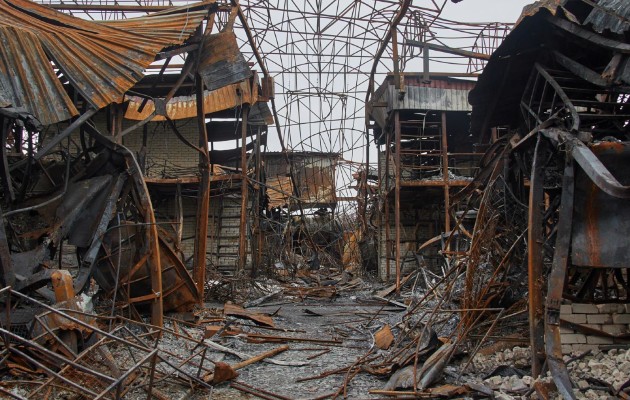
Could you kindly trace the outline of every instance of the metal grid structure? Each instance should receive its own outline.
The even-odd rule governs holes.
[[[324,0],[302,3],[289,0],[259,1],[240,1],[255,44],[269,73],[275,80],[275,108],[278,118],[277,136],[271,134],[268,147],[272,151],[323,152],[340,154],[341,160],[337,169],[337,190],[340,198],[354,199],[356,181],[353,175],[369,161],[374,168],[376,149],[367,145],[364,104],[370,80],[373,88],[394,70],[392,42],[385,43],[383,55],[375,58],[397,13],[406,2],[388,0],[366,1],[344,1]],[[450,49],[450,53],[432,48],[428,64],[432,70],[473,77],[484,67],[486,61],[463,55],[461,51],[490,54],[507,34],[512,25],[503,23],[461,23],[439,17],[446,6],[455,6],[446,0],[425,0],[409,6],[396,29],[401,72],[423,70],[422,48],[407,43],[428,43]],[[56,9],[81,17],[96,20],[118,20],[193,2],[172,0],[126,1],[76,1],[59,3],[55,0],[37,0]],[[257,61],[244,31],[237,20],[235,27],[241,50],[251,63]],[[356,202],[343,202],[341,208],[353,214]],[[147,73],[156,73],[161,66],[157,63],[147,69]],[[177,68],[177,62],[171,61],[171,67]]]

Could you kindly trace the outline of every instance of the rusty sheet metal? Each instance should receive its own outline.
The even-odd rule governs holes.
[[[6,99],[13,107],[27,110],[45,126],[78,115],[78,111],[71,101],[53,69],[49,67],[50,63],[42,64],[43,60],[47,60],[44,50],[36,34],[9,26],[2,26],[0,30],[0,96]],[[36,76],[38,84],[33,84]]]
[[[54,339],[49,332],[57,332],[60,330],[78,330],[87,334],[90,330],[87,326],[79,324],[64,317],[64,313],[89,325],[95,325],[96,319],[88,314],[92,310],[91,297],[82,294],[58,303],[53,306],[54,309],[62,311],[61,313],[46,312],[38,316],[38,322],[33,325],[32,337],[39,337],[38,342],[43,344]]]
[[[211,91],[204,91],[204,109],[207,114],[234,108],[245,103],[254,103],[258,98],[252,94],[250,85],[248,81],[243,81]],[[195,95],[191,96],[183,96],[175,97],[168,102],[166,106],[166,112],[170,119],[183,119],[196,117],[197,113]],[[150,116],[155,107],[154,102],[149,100],[141,113],[137,111],[144,98],[129,95],[124,98],[130,102],[124,118],[134,120],[143,120]],[[164,116],[156,115],[152,121],[161,121],[165,120]]]
[[[608,30],[614,33],[621,34],[630,30],[630,3],[626,0],[599,0],[593,9],[584,22],[584,24],[592,24],[594,30],[600,33],[606,30]]]
[[[537,14],[541,9],[545,9],[553,15],[556,16],[557,12],[567,0],[540,0],[528,5],[524,6],[521,14],[515,24],[513,29],[521,23],[525,18],[530,17]]]
[[[584,172],[578,169],[576,176],[574,223],[572,234],[572,261],[574,265],[585,266],[621,268],[630,264],[630,243],[627,239],[630,217],[630,208],[626,199],[611,196],[602,191]],[[622,184],[630,184],[630,171],[627,167],[627,162],[630,157],[630,147],[621,143],[599,143],[590,148]],[[607,206],[601,208],[602,203]]]
[[[203,79],[207,89],[211,91],[249,78],[253,75],[249,67],[237,44],[236,36],[233,31],[228,30],[217,34],[210,35],[205,38],[201,52],[201,59],[198,70]]]
[[[275,177],[267,178],[266,182],[267,188],[267,194],[269,198],[269,207],[272,208],[280,207],[281,208],[288,204],[290,196],[293,192],[293,186],[290,177],[286,176],[277,176]]]
[[[339,158],[339,154],[333,153],[299,152],[301,153],[289,153],[289,159],[292,164],[292,171],[295,177],[295,181],[299,186],[294,190],[304,206],[309,207],[322,207],[333,206],[337,203],[335,181],[336,165]],[[281,153],[269,153],[264,156],[268,177],[287,177],[290,171],[285,159],[285,155]],[[266,179],[269,183],[270,178]]]
[[[197,27],[207,13],[207,9],[213,4],[215,4],[215,0],[211,0],[179,7],[172,7],[167,10],[153,13],[146,16],[116,20],[104,21],[101,24],[114,28],[137,34],[150,37],[156,35],[159,31],[159,38],[166,40],[170,40],[172,44],[177,44],[182,42],[186,37],[190,35],[190,25]],[[182,27],[187,27],[187,29],[182,29]]]
[[[433,110],[456,111],[471,111],[472,107],[468,102],[468,98],[469,90],[450,89],[414,86],[405,86],[406,95],[401,100],[398,95],[398,91],[394,85],[390,85],[385,95],[383,100],[388,102],[388,110]]]
[[[21,82],[21,86],[37,86],[37,94],[43,95],[27,101],[32,94],[17,90],[13,86],[4,88],[3,98],[13,104],[22,104],[33,115],[41,115],[42,119],[50,123],[66,120],[69,115],[76,115],[76,111],[68,107],[70,100],[66,94],[51,83],[53,68],[48,57],[53,61],[55,67],[61,70],[63,75],[94,108],[102,108],[113,102],[121,102],[124,93],[134,85],[142,76],[144,69],[153,62],[156,54],[166,46],[180,44],[194,32],[208,12],[204,9],[191,12],[181,11],[186,17],[179,18],[173,17],[177,22],[152,27],[152,33],[141,34],[109,26],[105,24],[79,19],[26,0],[1,0],[0,5],[0,26],[4,31],[4,47],[21,48],[23,40],[31,40],[27,48],[29,56],[23,59],[24,64],[12,63],[13,70],[2,71],[7,74],[13,73]],[[172,35],[176,25],[179,25],[179,38]],[[46,93],[49,87],[55,90],[51,93]],[[52,104],[62,102],[52,109]]]

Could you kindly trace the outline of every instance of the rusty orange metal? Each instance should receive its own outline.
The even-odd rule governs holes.
[[[204,92],[204,110],[208,114],[233,108],[247,103],[252,104],[257,101],[257,93],[252,93],[251,87],[248,81],[243,81],[214,90]],[[197,116],[195,95],[192,96],[183,96],[175,97],[166,104],[166,112],[171,120],[192,118]],[[129,101],[125,119],[135,120],[143,120],[150,116],[155,109],[155,105],[153,101],[149,100],[141,112],[137,111],[143,99],[139,97],[129,95],[124,98]],[[151,121],[165,121],[164,116],[156,115]]]
[[[157,15],[128,20],[124,23],[102,23],[83,20],[26,0],[1,0],[0,5],[0,36],[3,42],[3,56],[2,75],[16,77],[21,81],[29,83],[29,88],[4,82],[1,95],[3,104],[7,103],[24,108],[46,125],[66,120],[78,113],[68,95],[55,75],[55,69],[59,69],[61,79],[66,80],[95,108],[100,109],[114,102],[122,102],[124,93],[139,81],[144,71],[155,59],[157,53],[168,46],[181,44],[192,35],[208,13],[209,3],[203,3],[192,11],[190,7],[181,8]],[[16,55],[16,51],[22,52],[23,56]]]

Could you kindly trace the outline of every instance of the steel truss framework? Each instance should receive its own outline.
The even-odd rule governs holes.
[[[396,0],[352,1],[321,0],[310,2],[297,2],[293,0],[249,1],[240,2],[255,44],[270,75],[275,78],[275,101],[279,124],[277,139],[268,141],[271,150],[311,151],[341,154],[337,183],[340,197],[355,197],[353,174],[363,167],[368,155],[364,105],[373,67],[376,73],[373,77],[376,86],[394,69],[392,43],[388,42],[381,57],[374,58],[402,4]],[[501,23],[462,23],[441,18],[440,14],[446,6],[456,6],[444,0],[425,0],[410,6],[397,27],[397,38],[401,72],[422,70],[422,48],[404,44],[409,41],[433,44],[453,49],[488,54],[499,45],[512,25]],[[90,1],[76,0],[62,4],[54,0],[37,0],[57,9],[80,17],[97,20],[121,19],[192,2],[165,0],[131,1]],[[439,51],[430,51],[430,66],[432,70],[473,76],[483,68],[485,60]],[[256,61],[244,31],[237,20],[236,30],[242,51],[251,63]],[[351,212],[357,203],[345,203]],[[147,72],[157,72],[157,66]]]

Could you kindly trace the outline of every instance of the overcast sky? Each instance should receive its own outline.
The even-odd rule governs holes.
[[[475,22],[505,22],[512,23],[517,20],[524,6],[533,2],[533,0],[464,0],[458,3],[449,2],[441,16],[444,18],[460,21]],[[415,0],[414,4],[420,5],[419,0]]]

